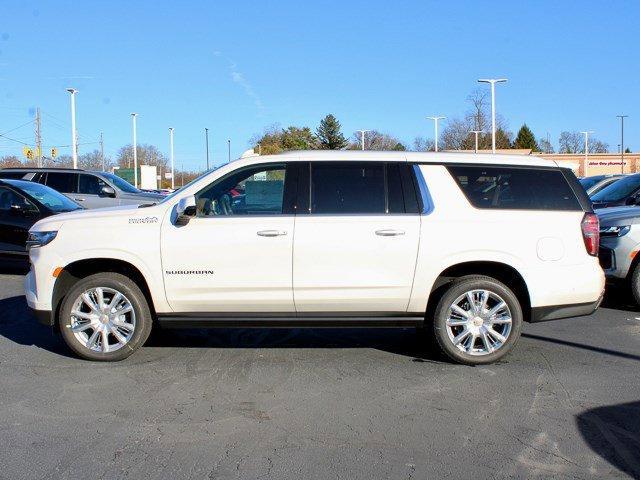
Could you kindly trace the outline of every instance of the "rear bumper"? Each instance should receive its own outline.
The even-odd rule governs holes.
[[[597,301],[593,302],[575,304],[534,307],[531,310],[531,317],[530,322],[534,323],[573,317],[577,317],[590,315],[596,311],[602,301],[604,292]]]

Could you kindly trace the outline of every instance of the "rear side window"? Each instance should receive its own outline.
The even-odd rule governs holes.
[[[311,177],[311,213],[326,214],[370,214],[377,213],[384,214],[386,210],[385,181],[385,165],[381,163],[329,163],[320,162],[312,164]]]
[[[47,174],[46,185],[55,190],[62,193],[77,193],[78,174],[63,172],[48,172]]]
[[[0,170],[0,178],[13,179],[22,179],[28,174],[25,172],[1,172]]]
[[[476,208],[491,209],[559,210],[583,210],[572,189],[560,170],[527,168],[473,166],[448,166],[448,170],[456,180],[470,203]]]

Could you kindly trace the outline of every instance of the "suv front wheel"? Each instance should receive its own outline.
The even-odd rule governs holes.
[[[145,296],[135,283],[124,275],[111,272],[104,272],[89,276],[78,281],[66,296],[60,311],[59,324],[64,340],[73,351],[85,359],[101,361],[116,361],[125,359],[146,341],[150,333],[152,325],[152,316]]]
[[[520,335],[523,317],[521,306],[516,296],[507,286],[493,278],[486,276],[475,275],[462,277],[454,281],[438,303],[433,321],[434,334],[438,345],[444,354],[451,359],[462,364],[473,365],[492,363],[500,359],[512,349]]]

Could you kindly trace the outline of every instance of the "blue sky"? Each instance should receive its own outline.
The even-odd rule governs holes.
[[[268,2],[48,1],[3,0],[0,16],[0,133],[32,144],[33,124],[7,132],[31,120],[35,106],[42,108],[44,145],[68,145],[70,141],[68,85],[78,89],[77,110],[81,154],[94,148],[100,132],[104,132],[106,154],[114,155],[118,147],[131,142],[130,112],[138,112],[138,143],[151,143],[168,153],[168,127],[175,127],[176,162],[188,169],[203,169],[205,162],[203,128],[210,128],[213,164],[226,161],[226,139],[231,139],[233,157],[248,148],[248,139],[270,124],[315,126],[326,113],[334,113],[348,136],[360,128],[386,131],[409,143],[417,135],[432,137],[433,126],[426,115],[460,116],[469,108],[465,100],[481,77],[508,77],[509,83],[498,87],[497,108],[514,132],[525,121],[539,137],[549,133],[555,144],[561,130],[592,130],[615,151],[619,142],[619,113],[626,113],[625,144],[640,151],[640,68],[638,64],[640,1],[552,1],[520,2],[406,1],[328,2],[272,1]],[[0,138],[0,155],[19,153],[22,145]]]

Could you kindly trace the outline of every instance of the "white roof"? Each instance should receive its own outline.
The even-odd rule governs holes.
[[[339,161],[343,160],[354,161],[403,161],[421,163],[456,163],[513,165],[555,167],[559,166],[555,161],[543,159],[537,156],[481,153],[447,152],[421,152],[387,151],[337,150],[307,150],[303,151],[289,151],[274,155],[256,156],[245,158],[255,163],[285,161]]]

